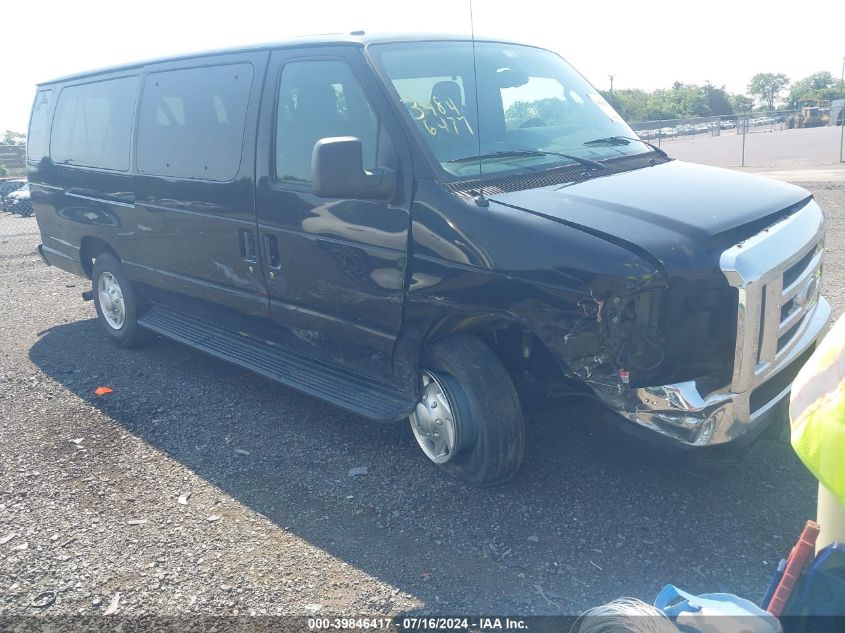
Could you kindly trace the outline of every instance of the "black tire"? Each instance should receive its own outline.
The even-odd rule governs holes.
[[[490,486],[503,483],[513,477],[522,463],[524,452],[524,420],[516,390],[508,372],[490,348],[479,339],[466,333],[445,338],[435,343],[428,352],[424,362],[425,369],[435,377],[447,396],[457,427],[458,445],[452,457],[444,463],[437,464],[442,470],[459,479],[480,486]]]
[[[138,304],[135,294],[118,258],[109,252],[103,252],[96,257],[92,271],[92,287],[95,307],[99,322],[111,340],[121,347],[132,347],[141,343],[147,338],[147,332],[138,326]],[[121,327],[115,327],[104,314],[99,291],[100,279],[109,274],[117,283],[121,292],[124,316]]]

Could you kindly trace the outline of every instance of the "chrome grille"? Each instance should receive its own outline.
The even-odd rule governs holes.
[[[745,241],[730,248],[722,254],[720,265],[729,282],[738,292],[738,327],[731,391],[742,393],[763,383],[770,374],[777,371],[805,328],[818,302],[823,255],[824,218],[820,208],[812,199],[800,209]]]
[[[776,355],[781,354],[801,328],[818,299],[822,268],[823,250],[823,241],[821,240],[807,252],[808,258],[803,258],[799,263],[802,267],[798,270],[796,278],[789,283],[789,271],[782,277],[782,285]]]

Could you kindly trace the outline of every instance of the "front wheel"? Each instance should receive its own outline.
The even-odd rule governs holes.
[[[143,341],[145,333],[137,324],[138,312],[136,298],[119,260],[112,253],[104,252],[96,257],[92,271],[92,279],[94,302],[98,320],[109,337],[117,344],[123,347],[131,347]]]
[[[489,347],[475,336],[460,334],[440,340],[431,348],[425,360],[425,368],[420,375],[420,401],[409,418],[413,434],[426,457],[450,475],[476,485],[489,486],[505,482],[515,474],[522,462],[524,451],[524,422],[516,390],[507,371]]]

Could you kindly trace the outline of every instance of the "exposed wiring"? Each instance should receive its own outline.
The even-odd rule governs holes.
[[[620,350],[615,359],[618,367],[625,367],[628,369],[634,369],[638,371],[650,371],[656,369],[663,361],[665,357],[665,351],[661,345],[644,335],[646,328],[642,328],[632,333],[629,339]],[[656,350],[657,352],[657,361],[650,365],[646,366],[635,365],[631,366],[631,348],[637,339]],[[625,358],[624,363],[622,359],[623,354]],[[634,354],[635,359],[639,354]]]

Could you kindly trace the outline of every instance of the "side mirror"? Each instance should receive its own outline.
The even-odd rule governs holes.
[[[386,168],[378,168],[371,172],[365,171],[363,167],[362,143],[358,137],[345,136],[325,138],[318,141],[313,148],[311,170],[311,178],[314,193],[319,197],[382,200],[389,200],[394,196],[396,176],[394,171]]]

